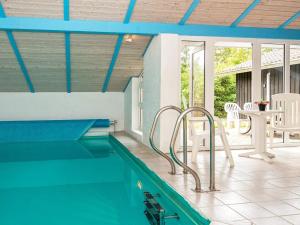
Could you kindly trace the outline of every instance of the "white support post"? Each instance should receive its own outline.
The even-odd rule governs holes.
[[[213,116],[214,114],[214,80],[215,76],[214,71],[214,60],[215,50],[214,41],[206,41],[205,44],[205,107]],[[205,138],[205,147],[209,149],[209,138]],[[207,123],[206,126],[210,126]]]
[[[284,47],[284,92],[286,93],[290,93],[290,44],[285,44]]]
[[[214,71],[214,58],[215,50],[214,41],[206,41],[205,44],[205,107],[213,116],[214,114],[214,80],[215,76]]]
[[[290,44],[286,43],[284,46],[284,75],[283,73],[284,79],[284,93],[290,93]],[[288,143],[290,139],[289,138],[289,132],[283,132],[284,143]]]
[[[181,45],[178,35],[174,34],[161,34],[161,67],[160,90],[160,108],[169,105],[174,105],[180,108],[181,98],[181,76],[180,69],[181,63],[180,59]],[[169,152],[169,147],[171,138],[173,133],[174,125],[176,121],[178,116],[178,112],[174,111],[170,111],[167,113],[162,115],[160,121],[160,149],[163,151]],[[181,140],[177,137],[177,141]],[[179,142],[177,142],[176,145],[177,147]]]
[[[251,88],[252,102],[259,101],[262,97],[262,93],[261,70],[261,47],[260,43],[258,43],[254,42],[252,48],[252,71]],[[252,140],[252,143],[255,147],[255,135],[260,135],[255,132],[255,129],[253,129],[251,140]]]
[[[261,74],[261,45],[258,43],[254,42],[252,48],[252,75],[251,84],[252,102],[258,101],[262,98],[262,94],[261,89],[262,89]]]
[[[154,37],[144,57],[144,85],[143,116],[144,120],[143,127],[143,138],[144,144],[149,145],[149,135],[153,120],[155,115],[160,108],[169,105],[174,105],[180,107],[180,83],[181,79],[180,68],[180,40],[178,35],[174,34],[161,34],[160,36]],[[156,132],[155,141],[157,146],[167,154],[169,151],[169,147],[174,125],[178,116],[178,112],[174,111],[169,111],[161,115],[159,123]]]

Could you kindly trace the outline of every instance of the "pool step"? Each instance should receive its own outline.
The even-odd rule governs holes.
[[[84,139],[77,141],[71,141],[49,142],[30,142],[0,143],[0,163],[5,162],[33,161],[48,160],[59,160],[78,159],[97,158],[108,157],[115,153],[108,141],[100,141],[97,139]]]
[[[124,163],[117,155],[104,158],[79,159],[65,160],[32,161],[0,163],[0,188],[34,187],[50,186],[72,184],[96,183],[103,182],[118,182],[122,181],[124,175],[122,171],[124,170]],[[110,171],[108,176],[107,171]]]

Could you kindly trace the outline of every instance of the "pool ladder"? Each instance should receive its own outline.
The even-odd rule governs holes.
[[[176,171],[175,163],[182,167],[184,173],[190,173],[193,177],[195,181],[195,187],[194,192],[203,192],[201,185],[201,181],[197,172],[187,165],[187,159],[187,114],[197,111],[198,112],[202,112],[208,119],[210,127],[210,180],[209,191],[216,191],[215,184],[215,135],[214,120],[212,116],[205,108],[201,107],[193,107],[187,108],[184,112],[177,106],[170,105],[161,108],[156,114],[154,119],[150,133],[149,139],[151,147],[161,156],[167,160],[170,164],[171,168],[170,174],[175,175]],[[170,143],[170,153],[171,157],[162,151],[155,145],[153,140],[155,131],[159,118],[163,112],[168,110],[175,110],[180,114],[177,119],[175,125]],[[179,130],[182,122],[183,122],[183,162],[177,157],[175,149],[175,145]]]

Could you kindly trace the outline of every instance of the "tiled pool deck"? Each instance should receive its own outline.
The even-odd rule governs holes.
[[[122,143],[136,156],[146,163],[149,168],[154,171],[174,188],[192,204],[199,212],[212,220],[214,225],[221,225],[225,224],[236,225],[248,225],[252,224],[259,225],[300,225],[300,147],[277,148],[271,151],[277,155],[272,164],[266,162],[258,159],[240,158],[238,154],[245,151],[238,150],[232,151],[235,162],[235,167],[230,169],[223,151],[216,151],[216,181],[219,191],[206,193],[196,193],[191,190],[194,186],[193,178],[189,175],[177,175],[173,176],[168,174],[169,166],[167,162],[156,154],[153,150],[138,142],[124,133],[116,133],[116,137]],[[209,152],[199,152],[197,164],[190,164],[197,170],[201,177],[203,189],[207,189],[209,180]],[[179,172],[183,171],[178,167]]]

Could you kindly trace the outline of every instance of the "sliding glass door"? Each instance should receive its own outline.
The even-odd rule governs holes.
[[[225,128],[228,133],[228,140],[231,146],[247,146],[251,145],[251,136],[249,131],[250,127],[250,121],[247,117],[240,114],[235,114],[236,116],[231,116],[237,111],[244,108],[245,104],[251,103],[252,93],[251,83],[252,79],[252,44],[248,42],[215,42],[215,48],[214,69],[215,73],[214,82],[214,110],[215,116],[219,117],[223,122]],[[231,106],[225,109],[225,105],[230,105]]]
[[[204,58],[204,46],[203,44],[203,48],[198,49],[191,53],[191,81],[192,79],[191,86],[191,92],[192,94],[190,98],[191,105],[194,106],[204,107],[205,105],[205,77]]]
[[[188,107],[194,106],[205,107],[205,69],[204,65],[205,61],[204,57],[205,57],[205,42],[194,42],[183,42],[181,54],[181,108],[185,109]],[[199,112],[192,112],[190,116],[197,117],[204,116]],[[198,128],[203,124],[198,123],[194,125]],[[191,124],[188,121],[188,127],[190,128]],[[190,141],[188,139],[188,145],[191,145]],[[189,131],[187,135],[190,135]]]
[[[196,106],[205,107],[205,69],[204,65],[205,61],[205,46],[204,42],[184,42],[181,54],[181,82],[182,104],[182,108],[185,108],[189,106]],[[198,113],[194,113],[194,115],[201,115]]]

